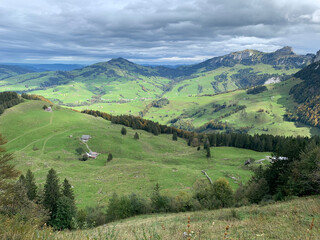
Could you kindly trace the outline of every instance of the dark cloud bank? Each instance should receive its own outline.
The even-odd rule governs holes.
[[[92,63],[120,56],[138,63],[151,63],[173,64],[198,62],[207,58],[245,49],[256,49],[262,51],[270,52],[286,45],[292,46],[297,53],[304,54],[309,52],[314,53],[320,48],[320,1],[308,0],[301,1],[293,0],[247,0],[243,1],[237,0],[138,0],[134,1],[126,0],[119,1],[101,0],[90,1],[78,0],[32,0],[28,1],[20,0],[1,0],[0,5],[0,62],[27,62],[50,63],[54,62],[79,63]]]

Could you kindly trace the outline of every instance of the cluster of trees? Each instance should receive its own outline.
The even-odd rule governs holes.
[[[249,182],[244,186],[239,187],[236,193],[237,202],[247,203],[258,203],[262,201],[277,200],[281,200],[291,196],[303,196],[319,194],[320,192],[320,147],[314,140],[303,146],[298,146],[293,140],[292,143],[281,149],[281,155],[276,153],[272,163],[265,167],[261,166],[255,170],[255,173]],[[280,157],[278,156],[286,156],[286,158]]]
[[[130,115],[126,115],[114,116],[103,112],[91,110],[83,110],[82,113],[84,113],[92,115],[97,117],[98,116],[110,121],[115,124],[120,124],[135,129],[139,129],[144,130],[153,134],[156,135],[163,133],[171,133],[174,128],[166,126],[167,125],[161,125],[152,121],[144,119],[143,118]],[[182,131],[180,130],[176,130],[180,132]]]
[[[15,92],[4,92],[0,93],[0,116],[5,110],[5,109],[9,108],[18,104],[22,102],[23,100],[19,98],[18,94]]]
[[[301,104],[296,108],[294,112],[288,111],[287,109],[287,112],[284,116],[286,120],[292,121],[295,122],[301,122],[303,123],[311,126],[320,128],[320,95],[313,98],[305,103]]]
[[[256,87],[249,89],[248,89],[246,93],[249,94],[257,94],[261,93],[265,91],[267,91],[267,87],[265,86],[256,86]]]
[[[39,227],[46,223],[56,229],[60,229],[71,228],[72,219],[76,214],[76,210],[74,196],[72,188],[67,179],[60,185],[58,177],[55,170],[51,169],[48,173],[45,185],[43,189],[39,188],[36,183],[34,175],[29,169],[25,176],[20,174],[11,163],[13,158],[11,154],[6,153],[4,148],[1,147],[5,142],[0,134],[0,218],[11,219],[16,219],[20,223],[24,224],[28,223],[32,226],[37,226]],[[15,179],[20,175],[19,180]]]
[[[102,206],[100,206],[79,210],[74,220],[74,223],[77,228],[85,228],[98,226],[117,220],[139,215],[153,213],[161,213],[193,211],[204,209],[215,209],[233,206],[234,202],[234,193],[227,180],[222,177],[211,184],[205,179],[198,180],[194,185],[192,193],[183,191],[175,196],[168,196],[161,193],[160,185],[158,184],[151,190],[149,198],[144,198],[134,193],[127,195],[119,195],[114,192],[105,210]]]
[[[141,117],[145,116],[152,107],[160,108],[167,105],[168,103],[169,105],[169,100],[165,98],[160,98],[162,99],[152,101],[151,103],[145,106],[144,110],[143,110],[139,112],[139,116]]]
[[[40,95],[32,94],[22,93],[21,96],[22,98],[32,100],[38,100],[46,102],[50,104],[51,105],[53,105],[53,103],[49,100]]]

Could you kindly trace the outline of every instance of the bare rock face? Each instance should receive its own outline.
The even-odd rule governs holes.
[[[286,46],[282,48],[277,50],[275,53],[282,55],[294,55],[295,53],[293,51],[292,47]]]
[[[316,54],[316,55],[313,62],[315,62],[320,61],[320,49]]]

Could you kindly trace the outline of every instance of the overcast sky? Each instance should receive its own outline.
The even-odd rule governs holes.
[[[115,57],[121,57],[129,59],[137,63],[150,63],[175,64],[199,62],[210,57],[223,55],[233,51],[248,49],[254,49],[269,52],[273,51],[283,46],[292,46],[295,52],[301,54],[314,53],[320,49],[320,0],[144,0],[0,0],[0,62],[61,63],[93,63],[108,60]]]

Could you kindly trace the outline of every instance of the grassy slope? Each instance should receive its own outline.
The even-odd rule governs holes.
[[[265,133],[277,135],[302,135],[307,136],[320,133],[318,129],[305,126],[301,127],[296,127],[294,123],[283,120],[283,116],[286,112],[286,108],[291,109],[295,104],[289,93],[290,88],[301,81],[295,79],[291,79],[281,83],[268,85],[268,91],[255,95],[248,95],[245,90],[241,90],[220,94],[210,97],[177,97],[169,98],[170,104],[162,108],[151,108],[145,117],[153,120],[157,120],[161,123],[165,123],[174,118],[178,117],[182,114],[186,114],[183,120],[192,122],[195,127],[199,127],[209,121],[216,119],[220,116],[234,109],[228,108],[212,114],[212,104],[231,104],[244,105],[248,108],[244,110],[222,119],[219,121],[226,121],[234,127],[237,128],[249,126],[255,126],[248,132],[251,134],[260,133]],[[189,118],[200,109],[205,109],[206,113],[201,116],[197,115]],[[266,110],[262,113],[256,112],[260,109]]]
[[[318,195],[314,197],[302,198],[286,202],[281,202],[265,206],[255,206],[243,207],[236,209],[227,209],[186,213],[153,215],[141,216],[124,220],[91,230],[56,233],[53,237],[56,239],[80,240],[85,239],[161,239],[165,240],[176,239],[183,239],[183,233],[187,231],[187,219],[190,215],[191,222],[190,230],[194,232],[191,239],[226,239],[261,240],[281,240],[320,239],[320,199]],[[312,231],[310,231],[310,225],[314,216],[314,225]],[[226,226],[230,227],[225,237]],[[115,238],[111,237],[113,231]]]
[[[200,170],[206,169],[209,175],[215,179],[226,176],[234,188],[237,186],[230,177],[236,177],[246,182],[252,173],[243,167],[244,161],[250,157],[257,159],[263,158],[270,153],[260,153],[249,150],[221,147],[212,149],[212,158],[207,161],[204,150],[198,151],[194,148],[188,147],[183,139],[173,143],[170,135],[155,136],[143,131],[137,131],[140,135],[140,140],[134,140],[133,136],[136,130],[129,129],[126,137],[119,134],[122,126],[113,124],[102,119],[54,106],[54,111],[49,113],[42,110],[43,103],[39,101],[28,101],[7,110],[0,118],[0,131],[6,138],[8,142],[5,146],[9,152],[14,152],[16,166],[24,172],[29,168],[35,173],[38,182],[43,184],[47,173],[50,168],[56,169],[61,180],[67,177],[74,186],[78,206],[83,207],[87,205],[105,204],[114,191],[122,194],[136,192],[146,197],[157,182],[167,194],[175,194],[181,191],[189,191],[196,179],[204,178]],[[97,159],[84,162],[79,161],[75,149],[83,145],[78,138],[83,134],[89,134],[93,137],[88,144],[92,150],[102,153]],[[115,158],[105,166],[109,151]]]
[[[28,91],[37,89],[41,83],[48,81],[50,78],[58,76],[69,81],[65,85],[51,86],[44,90],[38,90],[32,92],[41,95],[52,100],[58,99],[64,104],[77,104],[88,101],[85,106],[90,105],[90,101],[93,96],[102,98],[102,100],[119,102],[122,99],[133,101],[138,101],[143,98],[148,98],[157,99],[163,92],[163,86],[167,85],[171,80],[161,77],[144,76],[140,74],[128,75],[127,70],[130,70],[131,65],[124,62],[121,66],[126,70],[122,70],[116,66],[105,62],[105,70],[112,69],[118,74],[118,77],[112,77],[105,72],[96,72],[98,70],[89,66],[80,70],[68,72],[69,79],[53,72],[37,73],[31,73],[17,76],[3,80],[0,85],[0,91]],[[298,71],[298,69],[283,70],[285,69],[276,70],[271,65],[260,64],[249,66],[239,64],[232,67],[225,67],[219,68],[213,71],[197,73],[191,76],[187,79],[174,84],[171,91],[165,93],[165,97],[172,97],[194,95],[201,93],[204,94],[212,94],[218,92],[233,90],[238,88],[231,78],[231,74],[236,74],[240,70],[252,68],[254,73],[261,74],[267,73],[270,74],[292,74]],[[227,81],[217,83],[217,90],[213,89],[211,83],[216,81],[214,77],[222,73],[227,73],[228,77]],[[202,91],[198,91],[198,86],[202,86]],[[83,76],[84,73],[88,73],[88,76]],[[102,106],[106,104],[101,101]],[[104,63],[95,65],[104,65]],[[136,65],[132,65],[134,66],[143,67]]]

